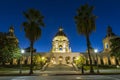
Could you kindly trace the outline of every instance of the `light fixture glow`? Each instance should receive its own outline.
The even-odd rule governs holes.
[[[26,52],[25,51],[24,49],[21,49],[21,52],[22,54]]]
[[[98,51],[98,49],[94,49],[94,52],[97,53]]]

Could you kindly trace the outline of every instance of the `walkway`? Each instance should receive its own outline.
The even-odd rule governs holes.
[[[4,76],[0,77],[0,80],[120,80],[120,75],[64,75],[60,76]]]

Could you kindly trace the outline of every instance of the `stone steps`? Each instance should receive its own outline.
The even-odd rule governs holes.
[[[72,65],[73,64],[49,64],[47,68],[44,70],[49,71],[74,71],[74,69]]]

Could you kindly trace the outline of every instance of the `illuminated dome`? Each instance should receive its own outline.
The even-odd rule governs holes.
[[[63,36],[67,37],[65,33],[64,33],[62,28],[59,28],[59,30],[56,34],[55,36]]]
[[[59,30],[54,37],[52,43],[52,50],[50,51],[55,52],[62,52],[60,53],[67,52],[71,52],[70,48],[69,47],[69,41],[65,33],[64,33],[62,28],[59,28]]]

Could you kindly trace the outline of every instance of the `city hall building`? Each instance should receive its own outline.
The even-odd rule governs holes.
[[[46,52],[34,52],[34,56],[38,55],[38,56],[40,55],[46,58],[48,62],[49,61],[52,64],[66,64],[73,63],[76,58],[77,60],[77,57],[81,56],[85,58],[86,58],[86,60],[84,64],[89,64],[89,59],[87,51],[83,53],[77,52],[72,52],[72,50],[69,44],[70,44],[69,41],[68,37],[67,36],[64,32],[62,28],[59,28],[58,32],[57,32],[53,38],[52,42],[51,43],[52,46],[50,51],[45,53]],[[96,63],[104,65],[119,65],[120,63],[120,61],[115,57],[110,55],[110,51],[111,49],[110,45],[112,44],[110,41],[110,40],[115,38],[119,38],[120,37],[116,35],[112,32],[112,28],[110,27],[108,27],[107,32],[107,34],[103,40],[103,47],[104,47],[103,51],[99,52],[98,54],[97,52],[97,56],[96,58],[96,53],[95,53],[93,48],[91,46],[90,52],[92,60],[92,64],[96,64]],[[23,56],[22,64],[30,64],[30,53],[26,51],[26,52]],[[13,34],[14,32],[14,28],[11,27],[9,30],[9,33],[12,33],[13,35],[12,34],[10,38],[13,38],[11,37],[15,38],[15,35]],[[14,59],[13,62],[13,64],[18,64],[18,60]],[[18,42],[18,40],[16,37],[16,41]],[[96,62],[96,61],[98,57],[98,62]]]
[[[69,45],[69,40],[66,34],[64,33],[62,28],[59,28],[58,32],[56,33],[52,41],[52,47],[50,51],[47,55],[43,55],[50,58],[51,58],[50,63],[57,64],[61,64],[72,63],[74,60],[75,59],[79,56],[83,56],[84,55],[78,52],[77,53],[73,52],[70,51],[72,51],[70,46]]]

